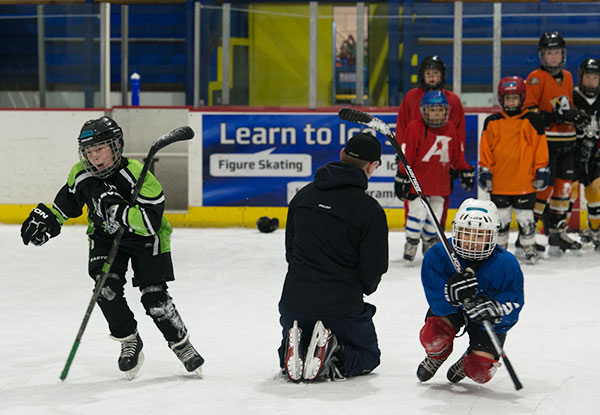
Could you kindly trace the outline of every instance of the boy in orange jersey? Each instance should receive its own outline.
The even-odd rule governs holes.
[[[479,184],[482,189],[491,193],[491,200],[497,205],[500,222],[500,226],[497,244],[506,249],[508,244],[509,230],[513,208],[519,229],[518,244],[521,248],[517,250],[517,255],[533,264],[538,258],[538,253],[535,247],[535,223],[533,210],[536,199],[536,192],[548,187],[549,175],[548,163],[549,159],[546,139],[539,115],[522,109],[526,90],[524,80],[516,75],[502,78],[498,86],[498,100],[503,109],[500,113],[490,115],[485,121],[480,143],[479,172]]]
[[[582,245],[568,236],[566,219],[572,185],[575,175],[574,158],[576,138],[576,126],[582,126],[589,122],[590,116],[573,108],[573,79],[571,73],[563,68],[566,58],[566,44],[559,32],[547,32],[541,35],[538,45],[541,68],[531,72],[527,78],[526,97],[523,108],[534,110],[541,116],[548,144],[550,175],[549,186],[545,190],[538,192],[534,212],[536,220],[540,219],[549,200],[548,219],[548,243],[555,251],[580,250]]]

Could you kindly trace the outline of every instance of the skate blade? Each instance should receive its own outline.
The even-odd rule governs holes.
[[[548,251],[548,255],[551,256],[557,257],[564,256],[573,256],[577,257],[582,256],[583,252],[582,251],[584,250],[580,249],[576,250],[568,249],[564,250],[559,247],[555,246],[549,246]]]
[[[144,355],[141,351],[138,357],[138,362],[136,366],[132,369],[124,372],[127,379],[130,381],[134,379],[141,367],[144,361]]]
[[[406,267],[414,267],[416,265],[416,261],[412,260],[407,260],[405,259],[403,260]]]
[[[304,365],[303,378],[306,380],[314,380],[319,373],[323,362],[315,354],[317,348],[327,346],[328,339],[327,338],[328,334],[321,321],[317,321],[315,325],[307,351],[306,358]],[[323,335],[326,338],[323,340]],[[323,343],[322,346],[318,344]]]
[[[286,372],[289,379],[295,382],[301,380],[303,375],[304,365],[302,360],[299,355],[300,349],[299,350],[300,344],[301,331],[298,327],[298,323],[295,319],[293,326],[290,330],[289,335],[289,340],[291,344],[293,351],[293,355],[289,357],[285,363],[286,365]]]
[[[190,372],[190,374],[197,378],[202,379],[203,377],[202,365],[196,369],[194,371]]]

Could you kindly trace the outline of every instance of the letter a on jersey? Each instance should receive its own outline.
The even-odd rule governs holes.
[[[448,136],[438,135],[435,142],[428,151],[423,158],[422,161],[429,162],[432,157],[436,155],[440,157],[440,163],[449,163],[449,151],[448,144],[452,138]]]

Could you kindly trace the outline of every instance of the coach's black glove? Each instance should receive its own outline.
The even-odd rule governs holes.
[[[470,168],[472,169],[464,170],[460,170],[459,173],[460,180],[461,184],[461,186],[464,190],[468,192],[474,187],[475,183],[475,173],[474,168]]]
[[[23,223],[21,229],[21,236],[24,244],[28,245],[30,242],[37,246],[40,246],[46,243],[49,239],[58,235],[61,230],[61,225],[58,219],[46,205],[41,203],[31,211],[28,217]]]
[[[536,177],[533,183],[533,187],[538,191],[542,191],[543,190],[549,185],[550,175],[550,169],[547,167],[541,167],[543,168],[538,168],[536,172]]]
[[[103,222],[103,227],[104,231],[110,234],[116,233],[121,225],[118,214],[119,208],[128,205],[118,192],[115,186],[114,186],[103,182],[92,190],[92,200],[94,212]]]
[[[478,324],[486,320],[490,321],[492,324],[496,324],[502,321],[503,315],[503,311],[501,305],[495,300],[484,295],[478,295],[464,305],[465,310],[468,317],[474,323]]]
[[[472,298],[476,296],[478,288],[478,283],[473,269],[467,267],[461,272],[454,273],[447,282],[444,288],[444,296],[449,303],[455,306],[462,304],[464,300]]]
[[[479,187],[483,190],[489,193],[491,193],[493,189],[492,178],[492,174],[490,170],[486,167],[480,167],[479,170],[479,180],[478,178]]]
[[[407,175],[402,174],[398,171],[395,178],[394,188],[395,194],[401,201],[407,199],[411,188],[411,184],[410,180]]]

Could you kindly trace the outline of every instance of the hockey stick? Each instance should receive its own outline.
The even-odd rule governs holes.
[[[428,212],[430,217],[433,221],[438,235],[448,256],[457,272],[462,272],[462,267],[456,256],[455,252],[448,241],[438,220],[435,215],[431,206],[422,191],[415,175],[393,133],[386,123],[370,114],[351,108],[343,108],[339,110],[338,115],[340,119],[353,122],[364,125],[384,135],[388,140],[395,150],[421,202]],[[520,390],[522,386],[508,358],[505,353],[495,332],[491,324],[488,320],[484,320],[483,325],[495,349],[497,354],[501,356],[507,368],[516,390]]]
[[[70,352],[60,377],[61,381],[65,380],[92,312],[107,278],[110,274],[110,270],[117,254],[124,231],[124,227],[119,227],[113,240],[107,259],[102,268],[102,272],[100,277],[97,281],[92,296]],[[172,143],[191,139],[194,137],[194,131],[188,126],[183,126],[164,134],[153,142],[145,160],[142,170],[132,193],[131,206],[135,205],[135,201],[142,187],[146,176],[152,162],[157,152]]]

